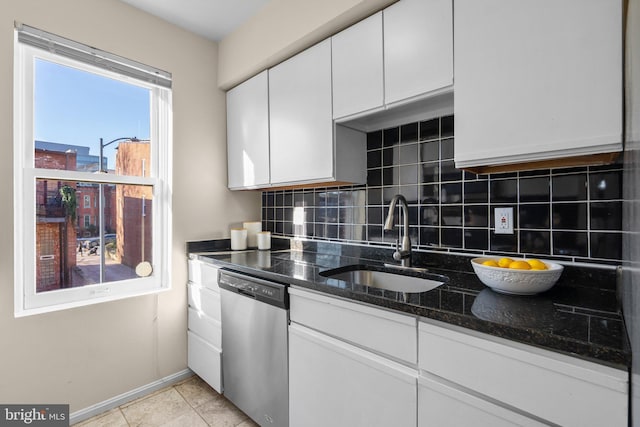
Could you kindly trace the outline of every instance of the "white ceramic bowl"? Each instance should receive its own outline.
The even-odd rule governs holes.
[[[471,262],[473,268],[480,281],[495,291],[507,294],[524,295],[531,295],[543,292],[548,290],[557,282],[564,268],[562,265],[541,259],[547,266],[548,270],[520,270],[482,265],[483,262],[492,259],[498,260],[499,258],[482,257],[472,259]]]

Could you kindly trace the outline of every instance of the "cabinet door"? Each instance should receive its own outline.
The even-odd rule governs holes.
[[[333,130],[331,90],[331,41],[327,39],[269,70],[270,142],[271,184],[278,184],[309,181],[330,180],[334,176]]]
[[[594,0],[531,0],[514,2],[509,0],[455,0],[455,158],[457,167],[497,165],[601,153],[621,150],[622,114],[622,2]]]
[[[411,369],[325,335],[292,323],[289,329],[289,371],[290,425],[310,427],[318,426],[353,427],[372,427],[376,426],[415,427],[417,420],[417,371]]]
[[[264,71],[252,78],[227,92],[227,146],[228,168],[228,188],[233,189],[252,188],[269,185],[269,125],[268,96],[268,72]]]
[[[382,24],[382,12],[379,12],[332,37],[333,108],[333,117],[338,118],[374,109],[383,105],[383,47]]]
[[[463,426],[486,427],[540,426],[548,425],[498,405],[494,402],[469,393],[452,383],[447,382],[432,376],[420,376],[418,380],[418,427],[458,427]]]
[[[453,33],[452,0],[402,0],[383,10],[384,28],[384,45],[385,103],[389,104],[453,85]]]
[[[595,426],[626,426],[628,406],[628,372],[565,355],[431,320],[419,322],[419,368],[508,406],[533,415],[554,424],[568,427]]]

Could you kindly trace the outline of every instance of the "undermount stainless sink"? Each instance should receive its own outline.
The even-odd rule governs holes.
[[[340,280],[365,286],[397,292],[408,293],[419,293],[429,291],[438,287],[447,282],[449,278],[445,276],[418,269],[408,269],[358,265],[354,265],[325,271],[319,274],[325,277]]]

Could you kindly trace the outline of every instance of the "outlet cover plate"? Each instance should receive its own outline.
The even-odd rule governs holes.
[[[495,234],[514,234],[513,215],[513,210],[512,206],[507,208],[495,208]]]

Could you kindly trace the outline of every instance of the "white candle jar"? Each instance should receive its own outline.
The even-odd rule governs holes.
[[[269,250],[271,247],[271,232],[267,231],[265,231],[257,233],[257,245],[259,250]]]
[[[230,230],[231,238],[231,250],[243,250],[247,249],[247,230],[243,228],[235,228]]]

